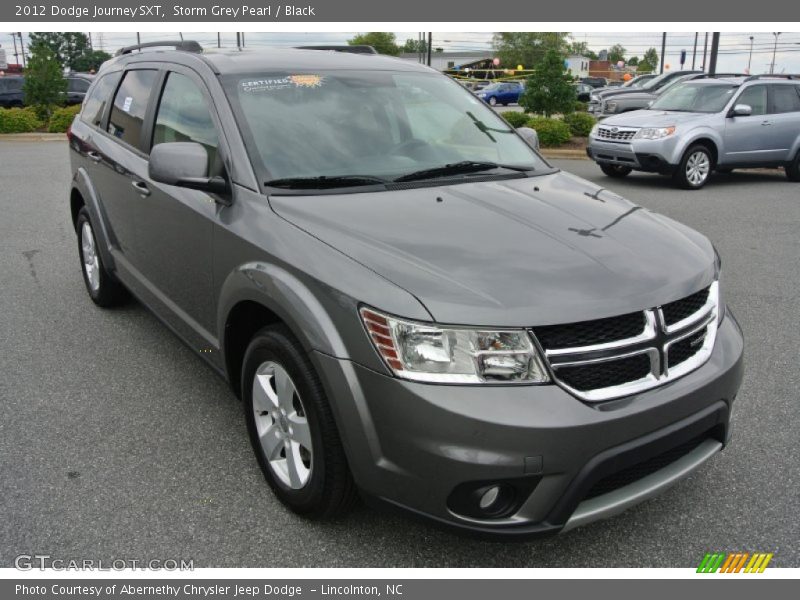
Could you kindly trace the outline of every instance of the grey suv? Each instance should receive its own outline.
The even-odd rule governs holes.
[[[648,109],[635,111],[609,118],[592,129],[586,153],[600,165],[604,173],[612,177],[624,177],[634,170],[656,172],[670,175],[679,186],[688,189],[697,189],[705,185],[712,171],[729,172],[736,168],[759,167],[783,167],[790,181],[800,181],[800,82],[793,76],[754,76],[745,78],[700,79],[678,84],[654,101]]]
[[[73,175],[70,202],[86,289],[96,304],[107,308],[133,293],[228,382],[243,404],[246,424],[259,466],[278,498],[298,513],[320,518],[344,512],[358,495],[465,531],[513,537],[552,533],[616,514],[690,473],[729,442],[730,415],[743,373],[741,331],[723,300],[719,258],[707,237],[551,166],[493,111],[454,81],[424,66],[388,57],[302,50],[205,54],[186,42],[174,50],[124,53],[104,64],[69,132]]]

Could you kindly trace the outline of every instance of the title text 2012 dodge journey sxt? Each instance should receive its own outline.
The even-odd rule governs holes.
[[[260,466],[278,498],[296,512],[321,518],[343,512],[359,494],[377,504],[392,505],[466,531],[519,537],[562,530],[614,514],[653,495],[699,466],[728,442],[730,410],[742,378],[743,335],[723,300],[719,256],[701,234],[553,167],[487,106],[452,80],[420,65],[386,57],[306,50],[204,54],[190,43],[166,51],[124,52],[103,66],[69,134],[73,172],[70,200],[86,288],[96,304],[110,307],[131,291],[228,380],[243,402],[247,428]]]

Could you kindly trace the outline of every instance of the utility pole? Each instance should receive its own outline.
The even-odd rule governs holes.
[[[692,70],[695,70],[695,64],[696,60],[697,48],[699,32],[696,32],[695,34],[693,52],[692,66]]]
[[[217,36],[218,48],[221,48],[221,33],[219,32],[217,32]]]
[[[772,32],[775,37],[775,41],[772,61],[770,69],[770,74],[774,74],[776,56],[777,48],[778,38],[781,34],[781,32]]]
[[[20,42],[21,55],[22,59],[22,64],[23,68],[26,68],[26,61],[25,52],[24,41],[21,31],[16,34],[19,36]]]
[[[139,45],[141,44],[140,33],[136,31],[137,45]],[[141,49],[138,50],[141,52]]]
[[[432,32],[428,32],[427,56],[427,66],[431,67],[432,49]]]
[[[750,44],[750,50],[749,54],[747,71],[748,75],[750,74],[751,64],[753,49],[754,36],[749,36]]]
[[[661,50],[660,69],[660,74],[664,72],[665,57],[666,47],[666,38],[667,34],[665,31],[662,35],[662,46]]]
[[[712,35],[712,45],[711,50],[710,63],[708,73],[711,75],[715,75],[719,48],[720,33],[715,31]]]
[[[243,31],[241,34],[241,43],[242,47],[245,47],[245,34]]]
[[[237,49],[240,50],[241,50],[241,36],[240,32],[236,32],[236,37]]]
[[[707,65],[707,58],[708,36],[708,32],[705,32],[704,50],[703,53],[703,69],[705,72]]]
[[[12,38],[14,46],[14,51],[15,63],[20,65],[19,60],[19,56],[16,38],[16,34],[12,32]]]

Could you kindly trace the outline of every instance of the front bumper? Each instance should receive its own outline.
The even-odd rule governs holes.
[[[740,329],[729,312],[719,329],[713,354],[704,366],[678,380],[648,392],[589,406],[556,386],[465,386],[433,385],[400,380],[370,370],[355,363],[315,353],[314,358],[332,403],[354,478],[366,497],[399,507],[454,528],[485,535],[518,538],[557,532],[612,515],[657,493],[704,462],[727,442],[730,434],[729,413],[743,376],[743,342]],[[522,495],[511,513],[495,518],[483,518],[461,512],[453,498],[458,488],[495,482],[511,482]],[[629,477],[638,470],[645,475],[587,500],[587,494],[619,476]],[[646,464],[658,465],[668,453],[689,443],[692,448],[661,469],[642,470]]]
[[[587,148],[587,155],[598,163],[622,165],[627,166],[635,170],[665,174],[672,174],[675,170],[680,161],[683,149],[680,144],[680,139],[674,135],[658,140],[652,140],[638,139],[626,141],[608,141],[598,137],[590,136]]]

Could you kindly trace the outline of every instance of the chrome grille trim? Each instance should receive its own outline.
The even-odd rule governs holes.
[[[709,287],[708,298],[704,306],[690,316],[670,326],[665,323],[661,306],[645,310],[645,328],[641,334],[627,339],[595,345],[543,351],[552,373],[554,382],[571,394],[587,402],[600,402],[647,391],[679,378],[702,366],[710,357],[715,343],[719,318],[719,284],[715,280]],[[646,353],[650,360],[650,373],[645,377],[618,385],[582,391],[574,389],[559,378],[558,372],[560,368],[594,364],[618,360]],[[669,350],[672,345],[704,330],[706,334],[701,347],[692,356],[670,369],[668,363]]]
[[[616,127],[600,125],[596,133],[596,137],[600,139],[616,141],[628,141],[632,139],[638,130],[634,128]],[[605,105],[603,105],[600,112],[605,112]]]

